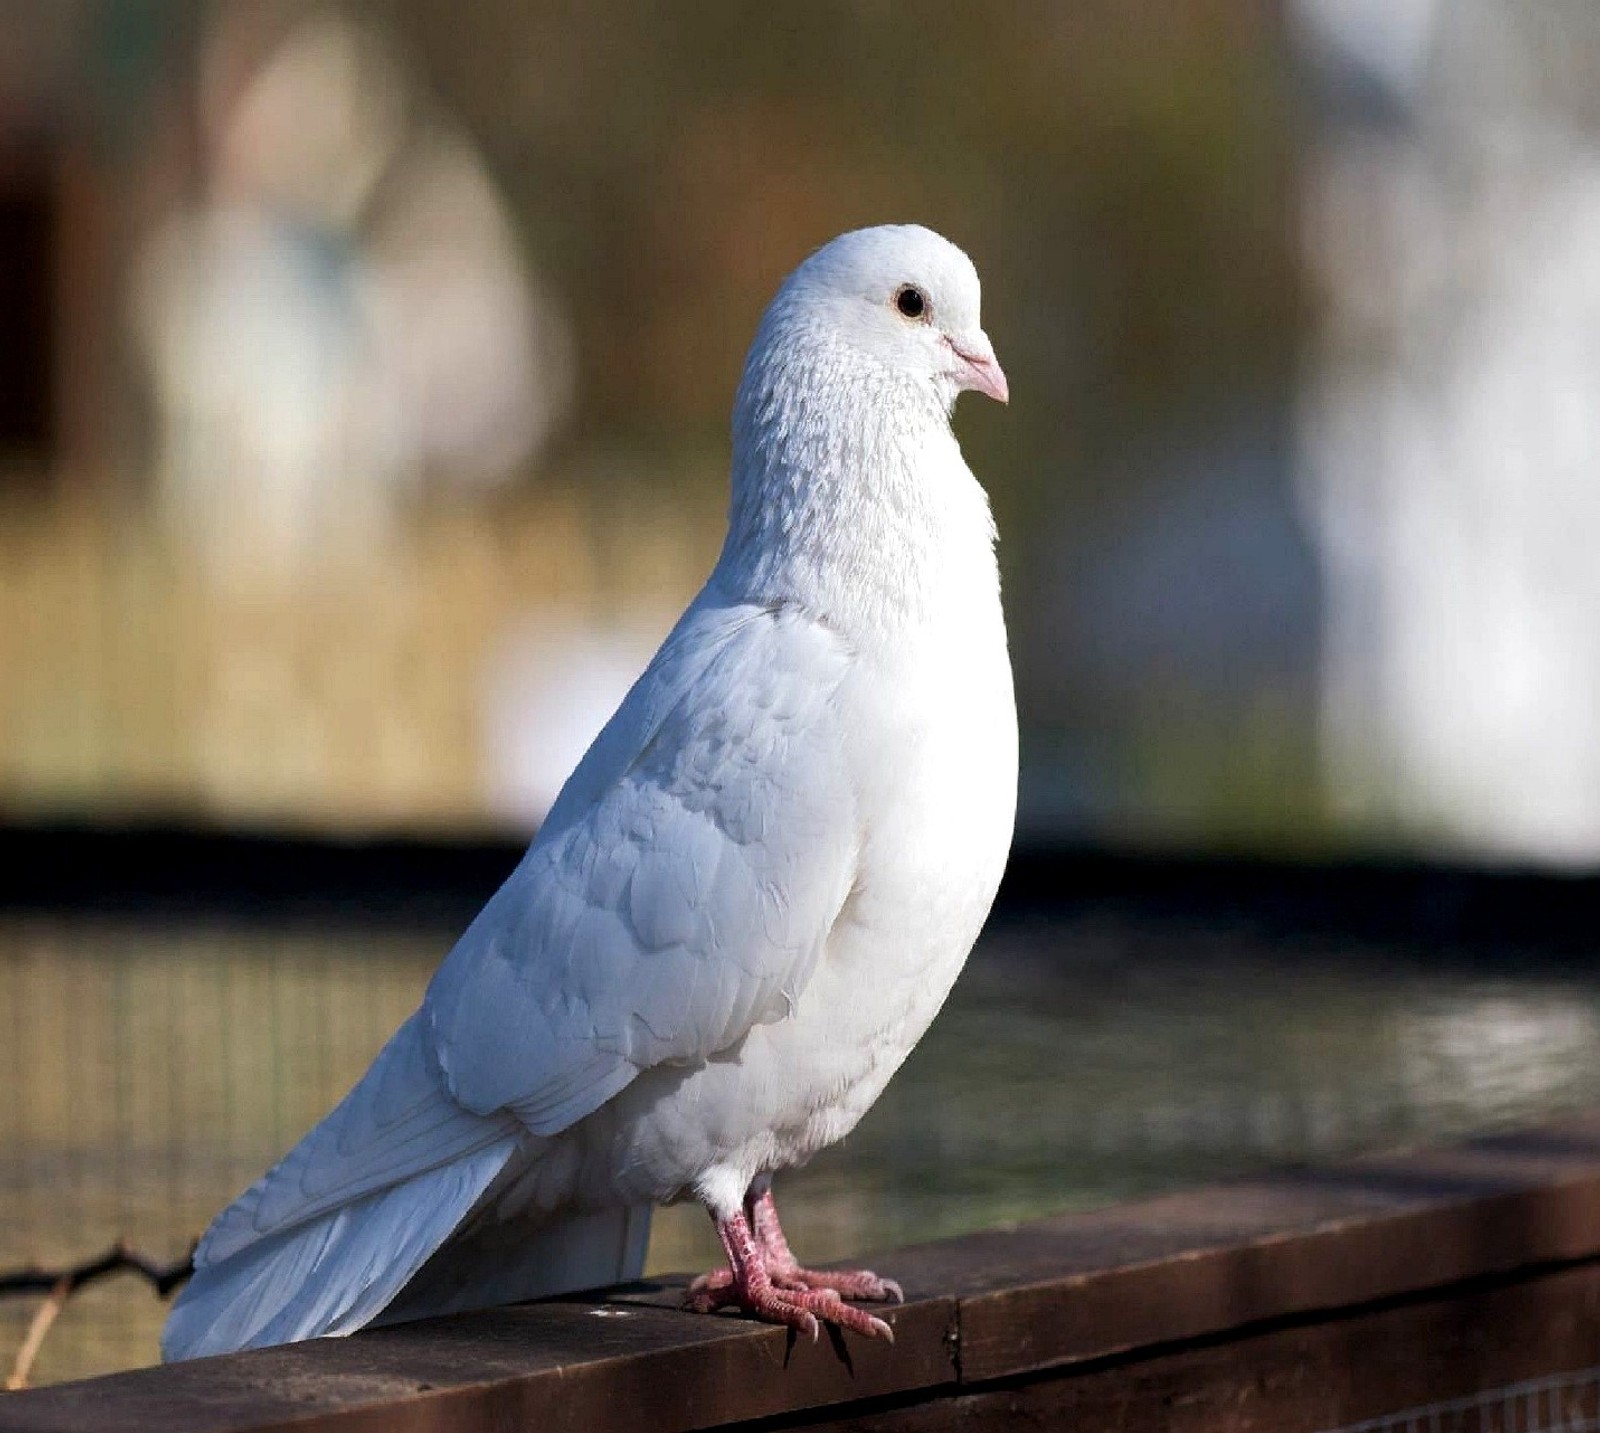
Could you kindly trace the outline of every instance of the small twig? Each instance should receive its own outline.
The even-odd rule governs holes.
[[[165,1266],[131,1249],[120,1241],[104,1254],[66,1269],[48,1269],[32,1266],[0,1274],[0,1297],[43,1292],[47,1296],[33,1317],[4,1387],[12,1391],[24,1388],[45,1337],[70,1297],[80,1288],[117,1272],[131,1272],[140,1276],[163,1298],[193,1274],[193,1250],[181,1260]]]
[[[72,1291],[72,1285],[68,1278],[62,1278],[55,1285],[32,1319],[5,1383],[6,1391],[18,1391],[27,1387],[29,1374],[46,1335],[60,1313]]]

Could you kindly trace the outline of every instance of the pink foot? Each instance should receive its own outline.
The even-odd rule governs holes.
[[[893,1343],[893,1331],[887,1323],[847,1304],[832,1289],[778,1288],[769,1281],[763,1286],[752,1285],[742,1290],[734,1286],[729,1270],[716,1272],[727,1277],[725,1281],[715,1280],[718,1288],[698,1281],[691,1288],[689,1306],[699,1312],[711,1312],[721,1307],[734,1306],[762,1321],[791,1326],[817,1340],[821,1322],[828,1322],[870,1337],[882,1337]]]
[[[768,1270],[774,1284],[783,1289],[830,1290],[845,1298],[873,1301],[904,1303],[904,1294],[897,1282],[883,1278],[868,1270],[815,1271],[802,1267],[791,1251],[779,1221],[772,1193],[769,1187],[751,1204],[751,1217],[755,1235],[766,1256]]]
[[[817,1340],[822,1320],[870,1337],[881,1337],[893,1343],[893,1331],[886,1322],[845,1304],[835,1287],[801,1282],[802,1270],[784,1271],[780,1281],[769,1271],[767,1251],[757,1240],[743,1211],[717,1224],[718,1233],[729,1259],[729,1267],[700,1277],[690,1286],[688,1305],[701,1313],[734,1304],[762,1321],[791,1326]]]

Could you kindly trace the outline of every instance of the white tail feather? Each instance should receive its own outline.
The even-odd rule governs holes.
[[[199,1268],[176,1302],[163,1331],[162,1354],[168,1362],[355,1331],[382,1312],[462,1221],[516,1149],[516,1137],[507,1137],[472,1155],[356,1200],[332,1212],[245,1247],[233,1255]]]

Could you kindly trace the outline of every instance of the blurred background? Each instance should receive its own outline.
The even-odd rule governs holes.
[[[7,0],[0,49],[0,823],[16,836],[0,949],[0,1267],[87,1255],[120,1234],[165,1257],[334,1101],[412,1004],[482,889],[396,913],[329,888],[313,916],[257,901],[148,909],[29,896],[34,832],[87,890],[152,831],[202,833],[239,864],[287,840],[313,887],[353,842],[481,852],[489,889],[712,562],[721,540],[729,407],[745,345],[776,282],[818,243],[858,224],[917,219],[960,242],[985,278],[985,320],[1014,386],[1010,409],[964,402],[956,427],[997,511],[1023,728],[1020,850],[1056,853],[1034,896],[1085,851],[1537,872],[1570,884],[1600,857],[1600,15],[1587,0],[1212,0],[916,6],[843,0],[792,13],[731,3],[594,7],[515,0],[372,0],[357,7],[269,0]],[[1499,929],[1283,930],[1191,896],[1177,920],[1077,880],[1072,898],[1008,905],[935,1033],[857,1136],[795,1181],[793,1235],[816,1259],[1281,1160],[1485,1128],[1600,1099],[1600,992],[1589,964]],[[73,1301],[35,1370],[48,1380],[150,1361],[161,1309],[145,1289],[108,1283]],[[689,1210],[658,1221],[655,1268],[710,1262],[715,1246]],[[32,1309],[0,1302],[0,1364]]]

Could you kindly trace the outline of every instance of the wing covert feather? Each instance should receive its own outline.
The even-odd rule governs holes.
[[[831,631],[793,610],[694,605],[581,764],[527,855],[441,967],[424,1004],[438,1059],[453,1098],[480,1115],[509,1107],[536,1134],[554,1133],[589,1113],[651,1065],[701,1061],[739,1041],[755,1023],[781,1018],[800,997],[854,877],[859,834],[837,716],[836,692],[848,666],[849,652]]]

